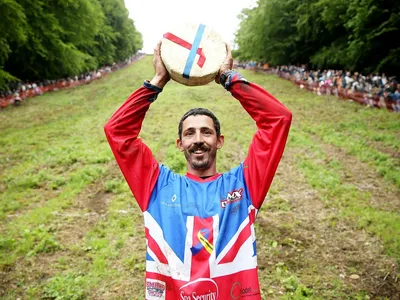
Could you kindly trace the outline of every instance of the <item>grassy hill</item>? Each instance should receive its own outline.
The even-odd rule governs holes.
[[[133,90],[152,77],[151,57],[146,57],[133,65],[90,84],[73,89],[50,93],[25,101],[20,108],[8,107],[0,112],[0,298],[5,299],[144,299],[145,240],[141,213],[115,162],[103,132],[105,122]],[[293,123],[284,155],[264,205],[257,218],[258,254],[261,287],[264,299],[396,299],[400,293],[400,154],[400,115],[383,110],[372,109],[331,97],[320,97],[273,76],[243,70],[242,74],[248,79],[265,87],[293,112]],[[175,146],[178,122],[185,111],[193,107],[207,107],[220,118],[226,144],[218,155],[218,172],[226,171],[243,160],[255,129],[253,121],[230,94],[214,83],[194,88],[170,82],[149,111],[140,136],[149,145],[157,159],[178,172],[185,172],[185,159]]]

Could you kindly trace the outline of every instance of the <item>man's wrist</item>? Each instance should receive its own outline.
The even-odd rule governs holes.
[[[169,79],[168,79],[163,76],[157,76],[157,75],[153,77],[154,78],[150,81],[150,85],[151,84],[161,89],[165,88],[164,87],[167,83]]]
[[[225,88],[230,76],[235,73],[236,73],[236,72],[230,69],[226,69],[228,70],[224,70],[220,75],[219,80],[221,85]]]
[[[151,84],[149,80],[145,80],[143,84],[144,87],[148,89],[156,91],[157,93],[161,93],[163,89]]]
[[[220,74],[219,78],[220,84],[223,86],[225,86],[226,81],[229,75],[231,70],[225,70]]]
[[[229,91],[230,90],[232,85],[236,83],[240,82],[248,84],[250,83],[241,75],[236,71],[232,70],[224,70],[220,77],[220,82],[223,87],[227,90]]]

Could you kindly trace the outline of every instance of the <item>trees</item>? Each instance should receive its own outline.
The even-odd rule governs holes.
[[[122,60],[141,49],[143,43],[141,34],[136,29],[133,20],[129,19],[127,10],[125,7],[123,0],[99,0],[106,18],[103,29],[101,32],[102,35],[98,36],[98,41],[104,45],[101,47],[97,47],[97,49],[100,53],[100,57],[102,57],[101,64],[109,64],[113,62]],[[109,47],[110,52],[106,50],[105,45]],[[107,39],[110,43],[106,43]],[[112,57],[110,53],[113,53]]]
[[[291,0],[287,1],[273,0],[258,0],[258,6],[250,10],[244,10],[240,16],[241,23],[236,35],[237,53],[239,59],[250,59],[266,61],[274,65],[285,64],[309,64],[314,68],[339,68],[364,72],[386,72],[392,74],[399,74],[400,60],[400,7],[400,1],[384,0]]]
[[[122,60],[133,54],[142,47],[141,35],[136,29],[132,20],[128,18],[128,13],[122,0],[69,0],[65,1],[37,0],[2,0],[0,7],[0,28],[1,32],[0,41],[0,86],[4,86],[8,82],[18,78],[22,80],[50,79],[71,76],[94,69],[102,65]]]
[[[400,1],[378,0],[353,0],[350,4],[347,12],[349,17],[345,25],[349,32],[348,45],[347,49],[349,60],[347,64],[351,69],[355,69],[359,67],[365,67],[368,71],[385,72],[393,74],[399,74],[400,64]]]
[[[259,61],[267,61],[273,64],[285,64],[289,62],[295,49],[296,39],[295,16],[293,12],[289,9],[297,0],[279,1],[281,0],[258,0],[258,7],[251,9],[245,9],[239,17],[241,21],[239,30],[236,35],[236,43],[239,47],[236,54],[239,59],[251,59]]]
[[[0,74],[0,87],[5,85],[7,83],[16,79],[13,75],[3,70],[2,65],[3,67],[12,51],[12,44],[24,43],[27,38],[25,31],[27,25],[27,21],[25,15],[22,11],[22,7],[14,0],[3,0],[0,4]]]

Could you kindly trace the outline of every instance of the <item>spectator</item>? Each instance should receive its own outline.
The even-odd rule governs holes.
[[[348,99],[372,107],[386,108],[395,111],[399,111],[399,85],[396,77],[387,77],[385,73],[379,74],[379,73],[364,75],[355,71],[353,76],[350,71],[332,70],[308,70],[295,66],[279,66],[270,71],[281,77],[285,78],[294,82],[302,88],[306,88],[311,91],[315,92],[319,95],[331,95],[332,93],[337,97]]]

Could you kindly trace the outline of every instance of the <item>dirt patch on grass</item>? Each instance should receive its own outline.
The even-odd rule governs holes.
[[[83,248],[83,241],[86,235],[95,225],[100,219],[106,216],[108,208],[108,204],[114,194],[105,192],[104,183],[107,179],[120,175],[119,170],[115,163],[111,163],[108,171],[106,177],[91,184],[84,189],[73,201],[73,205],[61,211],[57,211],[53,212],[54,218],[51,224],[46,224],[53,227],[55,240],[61,245],[60,250],[50,253],[43,253],[37,254],[32,257],[23,257],[19,259],[12,265],[1,271],[0,292],[0,297],[9,294],[21,296],[26,295],[26,287],[31,286],[37,287],[51,277],[65,269],[74,269],[80,265],[86,265],[88,259]]]
[[[85,205],[89,210],[95,212],[99,214],[104,214],[107,210],[108,204],[111,199],[112,194],[108,193],[105,192],[101,190],[97,190],[94,195],[88,197],[86,202]]]
[[[397,160],[397,165],[400,165],[400,151],[385,145],[381,142],[369,141],[368,144],[371,148],[374,148],[381,152],[390,156],[394,159]],[[397,138],[399,141],[400,139],[400,133]]]
[[[108,206],[114,194],[112,193],[106,192],[104,183],[109,179],[116,178],[122,175],[121,174],[115,162],[111,162],[109,166],[107,173],[105,177],[87,186],[84,191],[77,196],[72,206],[60,212],[54,212],[57,217],[57,238],[65,245],[71,245],[78,244],[86,234],[100,219],[105,217],[108,211]]]
[[[382,210],[394,212],[400,212],[400,190],[393,184],[385,182],[380,175],[366,164],[359,161],[356,157],[349,155],[344,151],[334,146],[322,143],[318,137],[313,136],[313,139],[321,146],[327,157],[331,158],[335,158],[344,166],[342,176],[345,180],[345,182],[354,185],[361,192],[367,193],[371,195],[371,200],[369,204],[373,207]]]
[[[278,264],[285,264],[290,272],[299,278],[300,282],[314,291],[314,295],[327,299],[340,299],[368,293],[370,297],[388,297],[395,300],[400,293],[400,286],[397,280],[398,267],[395,260],[384,255],[382,245],[378,239],[361,230],[357,229],[350,221],[344,219],[337,210],[321,201],[319,194],[308,185],[305,179],[296,168],[296,156],[288,147],[278,170],[274,183],[274,189],[279,190],[270,196],[271,203],[280,199],[287,199],[290,208],[283,212],[272,205],[272,209],[262,210],[258,217],[258,225],[261,232],[258,232],[259,248],[258,254],[260,265],[261,275],[264,279],[262,286],[264,291],[269,289],[271,298],[278,297],[285,289],[277,283],[276,270]],[[354,163],[355,168],[359,167],[360,163]]]
[[[58,272],[57,265],[57,261],[60,256],[51,254],[40,254],[28,259],[24,258],[19,260],[8,270],[1,271],[0,282],[0,296],[4,296],[8,294],[14,295],[22,295],[27,291],[23,291],[34,281],[38,285]]]
[[[65,247],[69,248],[80,244],[82,240],[86,235],[86,234],[98,221],[102,217],[97,213],[76,213],[72,214],[68,213],[64,213],[62,214],[57,214],[56,229],[56,239],[62,243]]]

